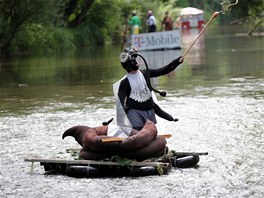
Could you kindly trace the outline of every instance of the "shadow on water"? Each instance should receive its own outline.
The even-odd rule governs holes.
[[[35,164],[33,174],[29,173],[31,165],[23,161],[25,157],[42,157],[49,158],[53,157],[72,158],[64,151],[68,148],[80,147],[73,138],[60,139],[62,134],[67,128],[77,125],[97,126],[114,116],[114,100],[112,92],[112,84],[126,74],[119,64],[119,47],[110,46],[103,48],[85,49],[75,54],[64,56],[50,56],[19,58],[11,59],[1,63],[0,70],[0,177],[0,197],[104,197],[108,196],[117,197],[263,197],[264,193],[263,183],[264,179],[263,168],[263,144],[264,94],[263,90],[264,84],[264,36],[246,37],[224,28],[208,30],[186,57],[184,63],[170,74],[154,80],[156,88],[169,92],[166,98],[159,98],[161,108],[180,119],[177,123],[165,121],[164,132],[173,134],[167,141],[170,149],[181,151],[208,151],[210,155],[201,157],[198,169],[175,169],[168,175],[159,177],[96,179],[79,179],[71,178],[60,175],[45,175],[39,164]],[[142,52],[151,67],[159,67],[169,63],[173,59],[178,57],[189,45],[199,32],[193,30],[182,34],[182,50],[174,50]]]

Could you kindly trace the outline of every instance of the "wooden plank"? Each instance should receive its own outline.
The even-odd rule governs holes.
[[[28,162],[36,162],[51,163],[66,164],[70,164],[87,165],[114,165],[119,166],[120,164],[116,162],[104,161],[86,160],[67,160],[59,158],[46,159],[44,158],[25,158],[25,161]],[[149,162],[145,161],[141,162],[134,161],[131,165],[132,166],[159,166],[157,165],[169,166],[169,163],[157,162]]]
[[[162,135],[157,135],[165,138],[171,138],[173,136],[170,134],[160,134]]]
[[[125,138],[114,137],[110,137],[108,138],[104,138],[103,137],[102,142],[122,142]]]
[[[108,138],[104,138],[103,137],[102,142],[120,142],[124,140],[125,138],[114,137],[110,137]],[[158,135],[158,136],[166,138],[169,138],[173,136],[170,134],[160,134],[162,135]]]
[[[175,151],[173,152],[175,156],[186,155],[208,155],[208,152],[199,152],[185,151],[181,151],[177,152]],[[68,148],[70,149],[66,149],[66,152],[79,152],[81,148]]]

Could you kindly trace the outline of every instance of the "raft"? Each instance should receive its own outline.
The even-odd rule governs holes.
[[[165,137],[158,135],[156,126],[151,120],[147,120],[143,128],[139,131],[133,129],[130,136],[119,141],[106,141],[117,137],[107,136],[108,126],[89,127],[87,126],[75,126],[70,128],[63,133],[62,137],[63,139],[69,136],[74,137],[77,142],[82,146],[79,157],[88,160],[99,160],[110,157],[116,155],[123,157],[123,158],[134,159],[138,161],[142,161],[152,157],[159,157],[167,153],[168,149],[166,146],[167,143]]]
[[[50,159],[40,158],[26,158],[25,161],[28,162],[32,162],[32,167],[31,172],[33,172],[33,163],[38,162],[44,167],[45,173],[50,174],[58,174],[66,175],[71,177],[80,178],[91,178],[114,177],[125,177],[123,176],[138,177],[156,175],[165,175],[169,173],[172,168],[191,168],[196,167],[199,161],[199,155],[208,155],[208,152],[179,152],[171,151],[165,155],[160,158],[156,158],[143,161],[139,162],[138,161],[120,158],[119,156],[115,156],[111,159],[100,160],[91,160],[69,159],[54,158]],[[72,148],[66,151],[68,152],[72,152]]]
[[[56,158],[52,159],[38,158],[26,158],[25,161],[32,162],[32,168],[34,162],[39,162],[44,168],[45,172],[50,173],[58,173],[77,178],[104,177],[109,177],[130,176],[135,177],[139,176],[160,175],[167,174],[173,167],[180,168],[188,168],[195,167],[199,161],[199,155],[206,155],[209,153],[194,153],[170,151],[166,144],[166,139],[172,135],[158,135],[156,126],[152,121],[147,120],[143,128],[139,131],[132,131],[131,135],[125,138],[122,138],[107,136],[107,126],[92,127],[84,126],[75,126],[70,128],[63,133],[62,138],[63,139],[68,136],[72,136],[81,145],[80,149],[75,150],[75,154],[77,155],[77,159],[66,159]],[[66,152],[71,152],[74,150],[70,149]]]

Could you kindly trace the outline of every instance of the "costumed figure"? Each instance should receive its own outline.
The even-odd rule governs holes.
[[[120,54],[120,61],[122,66],[127,72],[125,76],[113,85],[114,93],[116,101],[116,115],[115,119],[111,122],[108,126],[108,131],[107,135],[110,136],[125,137],[130,136],[132,129],[141,130],[145,124],[146,120],[150,120],[156,124],[157,122],[155,114],[164,119],[171,121],[178,121],[178,119],[172,116],[166,112],[161,109],[157,104],[155,95],[153,91],[158,93],[162,96],[166,96],[166,92],[161,92],[155,89],[151,85],[150,78],[165,75],[171,72],[179,65],[183,62],[180,57],[172,61],[167,65],[163,67],[156,69],[149,69],[145,60],[137,51],[137,50],[133,48],[129,51],[125,51]],[[139,65],[137,61],[137,57],[141,57],[145,63],[147,69],[139,70]]]

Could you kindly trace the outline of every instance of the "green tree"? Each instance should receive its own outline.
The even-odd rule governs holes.
[[[58,23],[60,16],[57,11],[61,8],[63,0],[54,1],[52,0],[1,0],[0,3],[0,51],[1,55],[9,54],[10,47],[12,43],[21,30],[25,29],[25,25],[29,26],[29,24],[42,24],[46,23],[53,24]]]
[[[160,30],[160,23],[165,11],[169,11],[174,18],[178,16],[181,7],[188,7],[186,6],[196,7],[205,11],[207,20],[214,12],[220,10],[228,4],[233,3],[234,0],[159,0],[68,0],[0,0],[0,52],[2,56],[14,52],[36,52],[63,51],[69,49],[79,48],[84,46],[101,45],[108,43],[120,43],[127,19],[131,16],[132,10],[136,10],[142,22],[142,27],[141,32],[146,32],[146,27],[147,11],[152,10],[157,20],[157,29]],[[263,0],[255,0],[247,1],[239,0],[239,3],[231,8],[231,11],[223,13],[216,21],[223,23],[228,23],[236,21],[250,21],[246,24],[252,24],[252,28],[258,25],[263,25]]]

